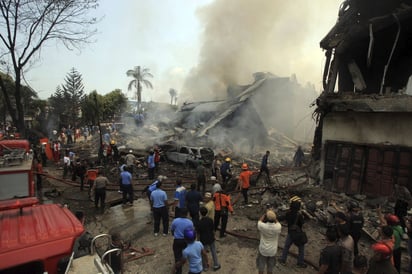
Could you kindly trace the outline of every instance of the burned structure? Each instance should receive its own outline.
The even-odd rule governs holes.
[[[189,103],[184,104],[176,119],[182,128],[191,129],[195,138],[208,140],[217,145],[221,144],[228,145],[240,152],[253,152],[274,142],[269,138],[274,135],[284,135],[299,141],[305,141],[305,136],[312,135],[314,123],[309,114],[306,120],[302,119],[302,115],[316,96],[315,90],[312,86],[303,87],[297,83],[296,79],[292,77],[278,77],[269,73],[258,72],[254,74],[254,80],[252,84],[243,86],[229,86],[227,100]]]
[[[412,1],[392,0],[377,1],[369,0],[346,0],[341,6],[337,23],[319,44],[327,53],[323,81],[323,92],[318,98],[315,113],[317,120],[314,142],[314,157],[320,160],[321,169],[320,178],[324,185],[330,190],[354,194],[360,193],[372,196],[392,196],[395,183],[404,186],[412,191],[412,141],[410,137],[412,130],[410,126],[412,118],[412,96],[407,88],[412,72]]]

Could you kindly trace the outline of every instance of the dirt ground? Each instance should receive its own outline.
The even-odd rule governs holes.
[[[219,261],[222,267],[218,273],[257,273],[255,259],[257,254],[258,242],[257,220],[265,210],[262,201],[262,195],[257,191],[250,191],[251,206],[244,206],[238,203],[234,206],[235,214],[230,216],[227,229],[228,237],[216,241]],[[148,274],[162,274],[171,273],[173,264],[173,254],[172,247],[173,239],[172,235],[155,237],[153,233],[153,224],[149,223],[150,217],[149,211],[147,216],[133,221],[129,225],[122,236],[127,240],[131,240],[132,246],[136,248],[147,247],[155,251],[154,255],[143,257],[125,264],[125,273]],[[110,227],[103,227],[100,222],[113,212],[109,209],[103,214],[97,214],[94,208],[94,204],[87,198],[87,191],[79,192],[79,187],[75,184],[50,179],[45,182],[44,190],[52,194],[57,190],[57,195],[49,195],[47,202],[53,202],[67,204],[73,212],[80,210],[84,211],[87,217],[85,228],[94,235],[102,233],[109,233]],[[294,245],[290,250],[286,266],[276,265],[275,273],[287,274],[302,273],[317,273],[317,269],[320,251],[325,246],[324,235],[326,229],[324,225],[320,223],[315,219],[307,220],[304,228],[308,235],[309,241],[305,248],[305,258],[308,264],[308,268],[302,269],[296,267],[296,259],[297,249]],[[306,184],[298,189],[289,190],[281,195],[273,194],[273,199],[280,201],[275,210],[279,216],[285,209],[284,205],[292,194],[298,193],[304,200],[313,202],[322,201],[326,202],[332,199],[339,199],[339,194],[327,192],[320,187]],[[187,176],[187,173],[183,174],[181,168],[172,164],[168,164],[163,167],[163,173],[174,173],[174,177]],[[372,242],[365,237],[360,241],[360,252],[369,257],[369,247]],[[51,175],[61,179],[62,171],[53,165],[45,168]],[[283,226],[279,242],[278,256],[280,256],[286,235],[287,228]],[[143,228],[137,232],[133,232],[134,223],[144,224]],[[408,261],[407,252],[403,252],[403,267],[407,266]],[[148,199],[138,191],[135,193],[138,199]],[[173,187],[173,179],[169,178],[166,183]],[[109,195],[114,196],[119,194],[113,189]],[[183,273],[187,273],[188,266],[184,265]],[[236,200],[238,194],[232,194],[232,200]],[[170,190],[168,195],[171,200],[173,195]],[[209,262],[213,261],[209,253]],[[190,185],[185,185],[188,189]]]

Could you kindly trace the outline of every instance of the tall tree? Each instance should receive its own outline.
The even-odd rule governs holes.
[[[70,123],[73,127],[77,123],[81,107],[81,103],[85,97],[84,92],[84,88],[81,74],[73,67],[70,72],[66,76],[65,83],[60,86],[56,88],[56,92],[51,96],[50,101],[52,107],[54,111],[52,112],[59,118],[59,122],[63,125],[67,127]]]
[[[72,126],[76,124],[77,119],[79,115],[81,102],[84,98],[84,87],[83,83],[82,76],[74,67],[68,74],[65,79],[65,84],[62,85],[63,92],[65,96],[68,100],[69,104],[67,111],[69,118],[69,122]]]
[[[88,16],[90,10],[97,8],[99,0],[55,0],[51,1],[33,0],[0,0],[0,65],[8,72],[10,67],[16,84],[11,93],[5,90],[4,77],[0,76],[0,85],[7,105],[8,111],[18,129],[24,134],[24,112],[22,98],[22,79],[24,71],[28,69],[33,62],[40,57],[41,48],[50,40],[55,40],[63,43],[65,47],[69,49],[78,48],[85,43],[91,42],[91,38],[97,31],[91,27],[97,22],[96,18]],[[11,96],[14,97],[15,106],[12,103]]]
[[[171,97],[171,105],[173,105],[173,102],[177,95],[177,91],[175,89],[171,88],[169,89],[169,93]]]
[[[134,86],[135,88],[137,93],[138,111],[140,114],[141,110],[141,100],[142,84],[143,84],[148,88],[153,88],[152,83],[145,78],[152,77],[154,76],[150,73],[148,68],[143,68],[142,70],[140,66],[137,66],[133,68],[135,69],[131,69],[126,72],[126,75],[133,78],[133,80],[129,82],[128,89],[129,90],[131,90]]]

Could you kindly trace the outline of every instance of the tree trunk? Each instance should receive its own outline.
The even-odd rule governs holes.
[[[26,132],[24,120],[24,107],[21,101],[21,75],[20,70],[16,70],[15,90],[15,95],[17,114],[17,118],[16,125],[15,125],[22,136],[22,137],[26,137]]]
[[[137,88],[138,104],[138,113],[142,112],[141,111],[141,85],[139,79],[137,82]]]

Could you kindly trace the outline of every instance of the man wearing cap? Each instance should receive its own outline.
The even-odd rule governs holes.
[[[276,215],[273,209],[268,209],[266,213],[261,216],[257,224],[257,227],[260,233],[260,239],[257,257],[256,262],[259,274],[263,274],[266,267],[267,267],[267,273],[273,273],[274,268],[276,261],[275,257],[277,252],[278,246],[278,239],[281,232],[281,224],[277,220]]]
[[[290,200],[290,208],[284,216],[279,216],[277,220],[282,221],[284,220],[287,221],[288,229],[288,233],[285,242],[281,257],[279,260],[280,264],[286,265],[286,261],[289,249],[293,243],[292,239],[292,235],[293,231],[291,228],[295,225],[302,229],[304,221],[304,216],[300,213],[301,203],[301,198],[295,195]],[[298,250],[297,265],[298,268],[306,268],[307,266],[304,260],[304,244],[298,246]]]
[[[213,183],[212,190],[212,197],[214,194],[215,193],[222,190],[222,189],[221,185],[217,182],[217,178],[215,176],[211,176],[211,178],[210,178],[212,185]]]
[[[395,274],[399,273],[396,269],[391,263],[390,260],[392,253],[392,252],[391,248],[387,245],[383,243],[376,243],[371,246],[371,247],[374,253],[372,257],[369,262],[369,267],[367,273],[368,274],[384,273],[385,274]]]
[[[222,183],[224,187],[225,187],[228,182],[229,182],[232,177],[231,164],[231,159],[228,157],[227,157],[224,162],[221,166],[220,171],[222,179]]]
[[[250,185],[250,177],[255,174],[259,172],[257,171],[251,171],[246,163],[243,163],[241,167],[242,170],[239,176],[238,184],[237,189],[241,191],[244,198],[244,204],[248,204],[248,192]]]

